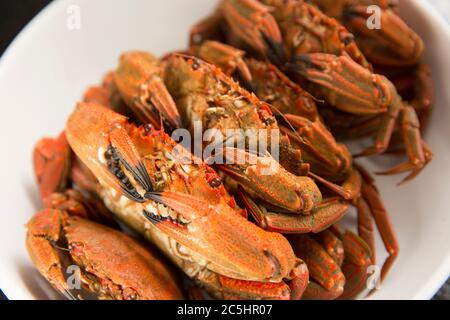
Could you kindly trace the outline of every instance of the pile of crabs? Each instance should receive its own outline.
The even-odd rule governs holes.
[[[189,47],[186,51],[170,53],[159,59],[149,53],[135,51],[122,54],[117,68],[105,76],[101,85],[90,87],[69,118],[65,130],[58,138],[43,138],[34,149],[34,164],[44,208],[27,223],[27,249],[37,269],[57,290],[70,298],[79,298],[90,292],[101,298],[120,299],[180,299],[184,298],[253,299],[350,299],[367,290],[368,267],[376,264],[374,224],[378,230],[389,256],[381,267],[381,280],[385,278],[400,249],[391,222],[370,174],[356,163],[343,141],[373,137],[374,143],[353,157],[389,153],[404,153],[406,161],[380,174],[408,173],[404,181],[414,178],[432,158],[432,152],[421,137],[433,104],[429,67],[421,61],[424,49],[423,41],[397,14],[394,0],[222,0],[213,14],[192,27]],[[200,122],[202,131],[214,129],[226,137],[218,152],[228,160],[245,159],[220,163],[206,162],[178,143],[172,133],[183,128],[188,132],[197,131],[196,122]],[[276,159],[269,151],[275,142],[269,141],[266,152],[250,150],[249,142],[245,137],[239,148],[232,144],[238,140],[228,129],[280,132],[276,145],[279,154]],[[357,212],[357,232],[342,230],[338,223],[352,206]],[[368,5],[379,6],[380,29],[367,28]],[[77,266],[80,286],[69,280],[68,266]],[[270,167],[271,175],[263,171]]]

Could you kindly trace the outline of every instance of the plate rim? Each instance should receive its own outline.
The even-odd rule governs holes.
[[[34,26],[51,14],[60,5],[65,1],[59,0],[57,1],[53,1],[48,4],[37,13],[19,32],[7,47],[0,58],[0,78],[6,68],[10,60],[14,58],[14,53],[16,49],[33,30]],[[426,300],[431,299],[447,280],[450,275],[450,250],[445,258],[442,262],[428,278],[420,290],[412,296],[411,300]],[[441,32],[445,32],[445,37],[450,40],[450,26],[431,3],[427,1],[415,0],[405,0],[408,1],[413,1],[414,5],[420,10],[424,11],[433,24],[437,25]],[[0,286],[0,288],[8,299],[11,299],[8,290]]]

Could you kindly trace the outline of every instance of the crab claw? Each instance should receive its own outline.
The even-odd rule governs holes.
[[[321,202],[322,198],[321,192],[313,180],[308,177],[294,175],[287,171],[273,158],[269,155],[261,156],[237,148],[225,147],[216,157],[223,155],[226,163],[217,165],[221,170],[242,185],[246,191],[275,206],[296,214],[302,213],[307,214],[312,210]]]
[[[337,56],[328,54],[316,53],[296,56],[287,66],[288,71],[293,77],[305,79],[313,85],[313,94],[325,100],[340,110],[349,113],[353,113],[365,115],[374,115],[386,112],[396,97],[396,91],[394,85],[383,76],[374,74],[367,69],[359,65],[350,58],[346,56]]]
[[[114,79],[122,97],[130,108],[133,110],[143,123],[150,123],[156,128],[160,128],[162,123],[170,130],[176,129],[182,127],[181,120],[176,106],[171,96],[168,92],[161,77],[162,72],[157,59],[147,52],[132,51],[121,55],[119,65],[116,70]]]
[[[271,15],[270,8],[255,0],[223,0],[222,5],[223,14],[231,30],[237,37],[242,39],[245,43],[253,48],[257,52],[271,61],[274,65],[282,66],[286,59],[283,46],[281,33],[275,18]]]
[[[358,45],[367,57],[374,63],[379,65],[400,66],[407,66],[417,64],[424,51],[424,43],[420,36],[411,29],[398,15],[392,8],[383,8],[380,12],[380,28],[376,28],[368,29],[367,22],[371,15],[367,5],[355,5],[344,8],[343,21],[348,28],[356,35]]]
[[[36,144],[33,153],[33,161],[35,173],[39,186],[41,199],[44,199],[52,193],[63,191],[67,185],[70,166],[71,151],[66,139],[65,133],[63,132],[56,138],[43,138]]]
[[[127,127],[127,119],[111,110],[100,105],[87,103],[79,103],[69,119],[67,125],[67,138],[72,148],[79,158],[87,159],[88,163],[85,163],[91,171],[95,172],[97,179],[118,191],[122,191],[127,197],[135,201],[144,202],[144,194],[153,190],[153,186],[148,174],[143,164],[140,156],[125,128]],[[109,170],[103,170],[106,166]]]
[[[270,212],[263,206],[257,205],[250,197],[243,195],[242,198],[246,208],[251,213],[257,224],[266,230],[288,234],[311,233],[309,232],[316,233],[322,231],[338,221],[345,215],[348,209],[349,205],[346,201],[339,199],[328,199],[319,204],[317,208],[312,211],[310,215],[297,215],[285,213]]]
[[[79,191],[71,189],[67,189],[62,193],[54,193],[44,199],[44,207],[48,209],[54,209],[63,211],[67,213],[71,216],[75,216],[99,223],[115,229],[119,229],[119,226],[113,218],[112,213],[106,208],[101,200],[89,192],[82,191],[83,193]]]
[[[345,277],[336,261],[331,257],[320,243],[308,235],[294,235],[289,238],[290,242],[296,255],[306,263],[310,272],[310,276],[312,280],[305,291],[303,297],[305,299],[334,299],[340,296],[344,292]]]
[[[295,264],[295,257],[289,244],[285,238],[279,234],[265,231],[245,219],[226,203],[220,203],[213,205],[189,195],[175,192],[153,192],[148,194],[149,199],[168,207],[182,217],[177,218],[181,223],[147,212],[146,217],[159,229],[168,236],[187,248],[195,255],[200,255],[213,262],[208,264],[208,268],[217,273],[241,280],[279,282],[285,279],[289,279],[290,273]]]
[[[346,146],[340,143],[337,143],[334,137],[320,120],[311,121],[305,117],[289,114],[284,115],[286,120],[295,130],[295,131],[287,126],[281,126],[280,128],[284,134],[286,134],[292,142],[300,146],[302,153],[302,159],[311,165],[311,171],[328,179],[336,179],[336,182],[350,173],[352,166],[352,158],[350,153]]]
[[[130,237],[120,232],[78,217],[72,217],[62,211],[46,209],[37,214],[28,222],[26,243],[29,254],[38,270],[57,290],[68,298],[75,299],[82,293],[81,287],[96,294],[101,298],[126,299],[182,299],[183,295],[176,284],[176,279],[174,275],[159,256]],[[69,266],[78,266],[77,276],[80,281],[80,288],[75,288],[66,276],[74,275]]]
[[[62,269],[62,265],[57,251],[52,244],[57,242],[60,237],[61,228],[60,223],[60,217],[61,211],[57,210],[45,210],[35,215],[28,223],[27,226],[28,231],[27,233],[26,244],[28,252],[34,264],[38,270],[50,283],[57,290],[68,297],[74,298],[70,292]]]
[[[309,272],[305,263],[299,259],[297,259],[296,265],[292,271],[288,283],[284,282],[275,283],[269,282],[260,282],[241,280],[231,278],[209,272],[201,273],[199,279],[208,292],[212,292],[214,296],[219,299],[245,299],[252,300],[256,299],[261,300],[296,300],[300,299],[309,282]]]

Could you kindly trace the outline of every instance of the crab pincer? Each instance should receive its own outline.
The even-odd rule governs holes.
[[[374,146],[362,151],[358,156],[365,156],[383,153],[388,147],[395,128],[398,123],[406,147],[408,162],[399,165],[385,172],[385,175],[410,171],[410,173],[402,182],[408,181],[417,175],[432,159],[433,155],[431,150],[422,140],[420,130],[420,123],[414,109],[403,101],[393,84],[384,76],[373,73],[356,63],[347,56],[337,56],[319,53],[298,56],[296,61],[290,63],[289,70],[295,76],[300,76],[310,82],[310,88],[315,95],[324,99],[341,111],[354,114],[365,115],[380,115],[379,127],[376,131]]]
[[[279,65],[285,63],[285,57],[281,33],[276,21],[271,13],[271,8],[257,1],[251,0],[226,0],[221,3],[220,8],[224,17],[233,33],[243,40],[248,44],[258,53]]]
[[[371,62],[378,65],[393,66],[411,66],[418,62],[424,51],[424,43],[420,36],[410,28],[402,18],[397,14],[397,0],[339,0],[335,1],[319,0],[307,0],[308,2],[317,6],[326,14],[337,19],[347,27],[355,36],[358,45]],[[374,27],[368,29],[368,22],[372,23],[375,22]]]
[[[167,91],[162,80],[162,69],[157,58],[150,54],[145,52],[134,51],[125,53],[121,55],[119,64],[114,74],[114,79],[118,89],[122,97],[130,108],[134,111],[142,123],[150,123],[158,129],[163,125],[170,130],[181,128],[181,123],[179,115],[173,99]]]
[[[88,293],[96,294],[98,298],[105,299],[133,300],[140,299],[148,300],[183,299],[183,294],[178,285],[177,278],[165,260],[153,249],[145,247],[136,240],[121,232],[77,216],[73,215],[64,209],[69,206],[64,203],[59,203],[60,209],[45,209],[33,216],[27,224],[27,232],[26,243],[29,254],[36,267],[43,277],[47,279],[52,286],[69,299],[81,299]],[[89,210],[79,203],[78,208]]]
[[[33,155],[33,160],[34,170],[39,187],[40,195],[42,200],[53,193],[62,191],[67,187],[71,161],[71,151],[64,132],[56,138],[43,138],[38,141],[34,148]]]

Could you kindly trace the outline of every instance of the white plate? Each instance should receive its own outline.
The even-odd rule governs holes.
[[[115,1],[61,0],[53,3],[41,12],[20,34],[4,55],[0,63],[1,149],[0,166],[1,170],[0,259],[0,287],[10,299],[27,299],[55,297],[32,267],[24,247],[25,230],[24,224],[39,207],[31,162],[31,151],[36,140],[43,135],[56,135],[63,129],[66,118],[86,87],[99,81],[106,71],[115,67],[119,53],[132,49],[144,49],[159,54],[186,46],[189,27],[213,8],[215,1],[207,0],[186,1],[182,0],[153,1],[147,0]],[[406,186],[395,187],[400,177],[377,178],[381,193],[392,216],[401,247],[401,253],[391,273],[373,299],[429,299],[450,274],[450,221],[449,217],[450,163],[450,91],[447,86],[450,81],[450,64],[447,59],[450,49],[450,28],[427,3],[421,0],[406,0],[401,2],[401,14],[424,37],[427,47],[426,60],[431,64],[436,88],[436,107],[426,139],[434,150],[436,158],[418,178]],[[66,20],[74,13],[72,4],[81,10],[80,30],[69,30]],[[370,162],[369,167],[374,170],[375,164]]]

